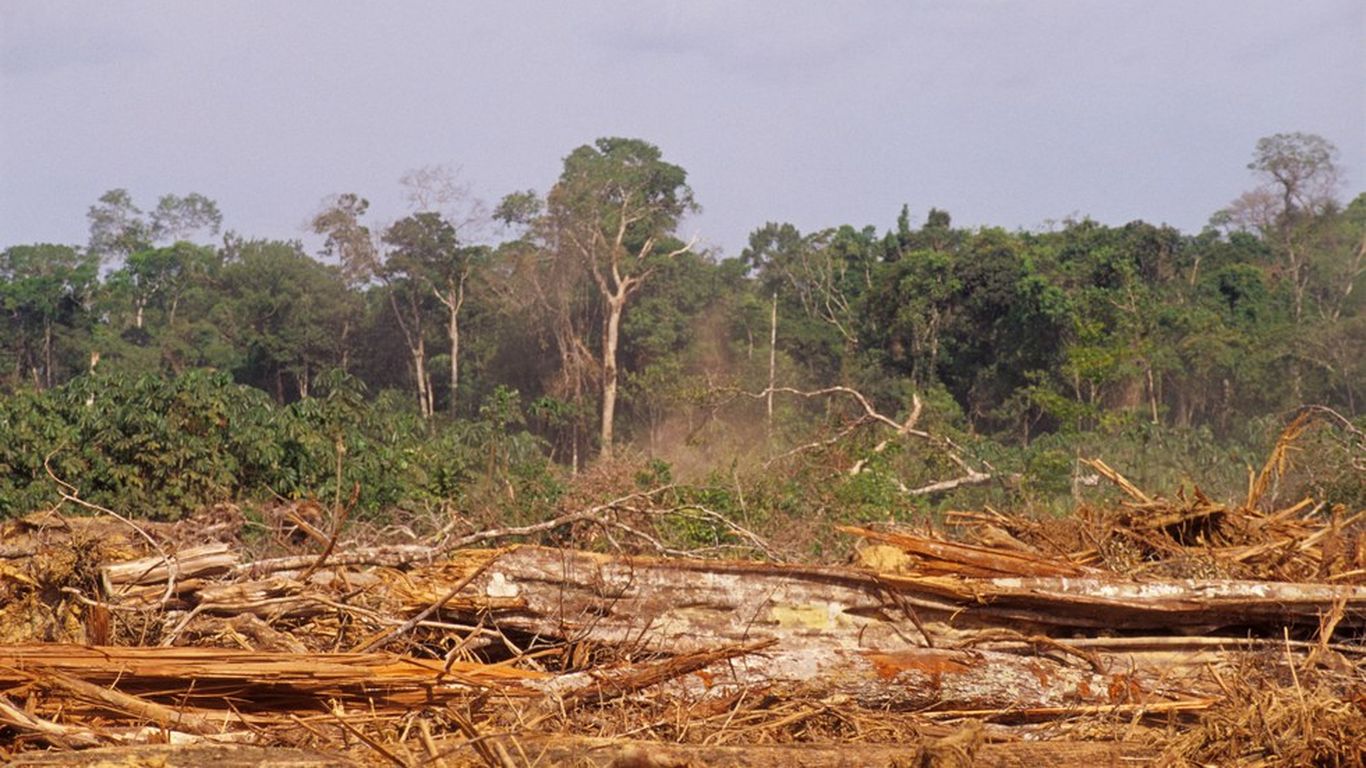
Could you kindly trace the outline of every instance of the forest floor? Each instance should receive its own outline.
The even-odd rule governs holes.
[[[1092,467],[1126,494],[1124,503],[1047,518],[985,510],[950,513],[938,526],[841,528],[860,545],[849,563],[788,562],[738,526],[732,533],[761,555],[746,560],[704,558],[668,549],[651,529],[650,494],[637,494],[522,528],[448,528],[425,537],[353,537],[317,503],[282,504],[267,517],[268,543],[244,535],[243,513],[227,504],[175,523],[136,523],[111,514],[79,515],[75,504],[0,523],[0,759],[18,766],[550,766],[1116,766],[1155,765],[1362,766],[1366,747],[1366,510],[1329,509],[1309,498],[1273,509],[1266,501],[1280,462],[1275,454],[1239,504],[1216,503],[1196,490],[1169,498],[1149,495],[1097,460]]]

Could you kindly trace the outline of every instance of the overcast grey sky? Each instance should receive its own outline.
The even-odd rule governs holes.
[[[404,214],[398,178],[408,169],[437,162],[458,166],[478,194],[491,202],[516,189],[549,187],[571,149],[605,134],[646,138],[686,170],[703,212],[683,227],[732,256],[764,221],[790,221],[804,230],[845,223],[891,227],[903,202],[920,222],[930,205],[948,209],[958,224],[1032,229],[1076,213],[1116,225],[1138,218],[1194,230],[1253,182],[1245,167],[1257,138],[1284,130],[1319,133],[1338,145],[1350,195],[1366,188],[1366,3],[1361,0],[1195,0],[979,2],[744,2],[725,0],[588,2],[114,1],[0,0],[0,246],[41,241],[85,243],[87,207],[109,188],[125,187],[147,208],[163,193],[200,192],[219,201],[226,227],[254,237],[297,238],[325,195],[351,190],[370,198],[381,220]]]

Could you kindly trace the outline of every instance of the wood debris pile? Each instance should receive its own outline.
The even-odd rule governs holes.
[[[1085,511],[1070,525],[985,512],[952,516],[952,530],[843,529],[867,543],[851,565],[816,565],[603,553],[522,544],[493,548],[339,545],[271,559],[248,559],[231,529],[143,527],[146,539],[105,519],[40,515],[4,524],[0,571],[0,757],[16,765],[387,765],[582,766],[1362,765],[1366,731],[1366,533],[1361,514],[1300,503],[1279,510],[1261,510],[1255,482],[1248,503],[1231,509],[1201,496],[1166,502],[1129,486],[1130,505],[1106,512]],[[1098,461],[1094,467],[1122,487],[1128,482]],[[1191,562],[1210,563],[1206,576],[1191,573]]]

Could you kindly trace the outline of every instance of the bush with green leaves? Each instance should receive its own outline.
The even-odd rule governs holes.
[[[235,495],[244,478],[271,460],[269,399],[262,392],[233,384],[226,375],[200,370],[169,381],[153,376],[85,376],[43,393],[23,393],[0,400],[0,514],[14,515],[58,502],[63,484],[74,494],[90,502],[151,518],[174,519],[187,509]]]
[[[555,496],[557,488],[541,442],[527,433],[517,392],[497,389],[474,421],[456,420],[430,425],[390,394],[367,400],[361,383],[339,372],[319,376],[313,396],[281,407],[260,390],[234,383],[227,374],[198,369],[179,377],[111,375],[84,376],[46,392],[23,392],[0,399],[0,516],[16,516],[60,502],[62,489],[82,499],[136,517],[169,520],[216,501],[270,498],[315,498],[328,503],[347,503],[356,489],[359,515],[368,516],[406,504],[458,500],[471,489],[489,483],[522,491],[524,501]]]

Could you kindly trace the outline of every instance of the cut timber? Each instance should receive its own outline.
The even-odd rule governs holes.
[[[160,768],[201,768],[208,765],[218,768],[359,768],[360,764],[343,756],[299,749],[227,745],[148,745],[127,747],[110,747],[73,752],[43,753],[26,753],[13,756],[8,764],[17,768],[61,767],[74,768],[146,768],[152,766]]]
[[[899,745],[811,743],[776,745],[710,746],[585,737],[539,736],[526,738],[500,737],[495,740],[511,754],[526,754],[537,765],[569,765],[587,768],[698,768],[705,766],[749,766],[753,768],[830,768],[922,766],[983,766],[989,768],[1038,768],[1043,765],[1064,768],[1126,768],[1151,764],[1157,755],[1154,746],[1132,742],[1099,741],[1095,742],[1071,741],[989,743],[955,742],[953,737]],[[443,742],[443,751],[450,748]]]
[[[238,554],[227,543],[216,543],[183,549],[165,558],[159,555],[105,565],[100,569],[102,585],[107,596],[117,597],[123,588],[138,585],[159,584],[167,581],[173,569],[176,580],[224,573],[238,563]]]

